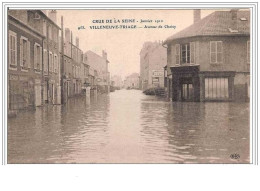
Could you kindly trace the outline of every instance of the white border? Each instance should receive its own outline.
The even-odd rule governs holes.
[[[93,165],[88,165],[8,165],[0,170],[0,180],[2,179],[4,190],[92,190],[175,190],[238,190],[254,190],[257,185],[257,177],[260,174],[248,165],[153,165]],[[245,3],[241,2],[237,3],[224,3],[224,2],[212,4],[200,3],[168,3],[134,4],[130,3],[124,4],[111,3],[113,4],[101,3],[80,4],[63,2],[62,4],[52,3],[43,3],[39,4],[27,3],[16,3],[11,4],[12,8],[30,9],[37,8],[45,9],[56,8],[61,5],[63,9],[85,9],[84,6],[88,6],[88,9],[121,9],[121,7],[136,9],[142,9],[145,7],[151,9],[157,9],[158,6],[161,9],[169,9],[173,7],[176,9],[194,9],[194,7],[205,9],[215,8],[230,8],[234,7],[241,8],[248,8],[249,2]],[[258,87],[258,68],[257,64],[258,58],[258,34],[254,33],[258,30],[258,4],[252,2],[251,13],[251,55],[250,78],[251,82],[250,87],[250,138],[251,157],[251,162],[258,165],[258,157],[255,153],[259,150],[257,137],[258,133],[257,127],[258,123],[258,113],[257,109],[258,103],[257,95]],[[4,128],[2,132],[5,136],[5,141],[1,147],[1,149],[3,145],[6,153],[7,147],[7,138],[6,134],[7,124],[7,96],[4,94],[0,94],[2,102],[3,114],[2,125]],[[7,63],[7,39],[2,38],[4,45],[3,53],[6,55],[3,59],[2,63]],[[1,78],[5,82],[0,88],[6,93],[7,91],[7,73]],[[3,10],[2,24],[6,26],[7,22],[7,11]],[[2,64],[1,72],[7,71],[7,65]],[[2,35],[7,35],[7,26],[3,28]],[[2,162],[6,165],[7,155],[5,155],[5,159],[1,157]],[[163,180],[159,178],[163,176]]]

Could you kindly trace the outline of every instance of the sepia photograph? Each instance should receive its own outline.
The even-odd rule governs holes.
[[[223,164],[252,164],[250,130],[251,72],[251,8],[229,7],[224,8],[162,9],[121,9],[33,8],[8,8],[7,15],[7,104],[7,164],[105,164]]]

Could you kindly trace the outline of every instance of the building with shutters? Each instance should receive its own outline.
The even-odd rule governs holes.
[[[48,103],[51,104],[60,104],[59,63],[59,48],[58,43],[59,41],[58,36],[60,28],[56,23],[56,11],[49,11],[49,15],[47,17],[47,11],[35,10],[8,10],[8,83],[8,110],[16,110],[29,108],[33,108],[36,106],[41,106]]]
[[[216,11],[202,19],[200,15],[200,10],[194,10],[194,24],[168,38],[164,43],[167,47],[167,73],[166,84],[169,98],[173,101],[232,101],[236,100],[241,101],[245,101],[249,100],[250,74],[250,11],[238,10],[233,9],[229,11]]]

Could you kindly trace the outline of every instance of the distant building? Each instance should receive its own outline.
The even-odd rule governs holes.
[[[143,47],[140,53],[140,86],[142,90],[146,90],[147,88],[158,87],[164,87],[164,68],[167,64],[167,48],[163,47],[161,42],[147,42],[145,43],[144,43]]]
[[[110,92],[109,87],[110,89],[110,74],[108,70],[108,64],[109,62],[107,58],[107,53],[104,51],[102,51],[102,56],[99,55],[91,51],[86,51],[88,52],[84,53],[84,63],[86,63],[90,68],[89,72],[90,76],[90,84],[99,86],[99,88],[103,89],[100,91]]]
[[[135,89],[139,89],[139,83],[140,79],[138,78],[140,78],[138,73],[134,73],[130,75],[125,78],[124,84],[125,88]]]
[[[200,10],[194,10],[194,24],[168,38],[164,43],[168,47],[167,50],[168,61],[167,66],[167,81],[168,97],[174,101],[225,101],[242,100],[244,101],[249,99],[250,73],[250,11],[240,11],[232,9],[231,11],[217,11],[209,15],[202,19],[200,17]]]
[[[123,82],[121,76],[115,75],[111,77],[111,85],[117,88],[122,88],[123,86]]]

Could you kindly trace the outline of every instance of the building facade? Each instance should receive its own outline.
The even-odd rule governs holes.
[[[59,73],[59,62],[58,58],[59,54],[58,45],[58,38],[59,28],[53,20],[55,20],[56,12],[51,10],[48,17],[46,12],[39,10],[9,10],[8,13],[8,86],[8,108],[11,110],[16,110],[30,108],[43,105],[46,103],[56,104],[60,104]]]
[[[110,74],[108,70],[108,65],[109,61],[107,59],[107,53],[104,51],[102,51],[102,56],[100,56],[97,54],[91,51],[86,51],[88,52],[84,53],[84,63],[89,66],[89,80],[90,84],[94,86],[98,86],[99,90],[99,92],[104,93],[109,93],[110,91]]]
[[[139,89],[140,77],[138,73],[134,73],[130,75],[125,78],[124,83],[125,88],[130,89]]]
[[[249,100],[250,74],[250,12],[234,10],[228,11],[217,11],[202,19],[200,17],[200,10],[194,10],[194,24],[170,37],[164,43],[167,47],[167,82],[166,84],[169,98],[173,101],[232,101],[236,100],[245,101]]]
[[[164,68],[167,64],[167,48],[163,47],[161,42],[147,42],[145,43],[144,43],[143,47],[140,53],[140,86],[142,90],[145,90],[149,88],[156,87],[164,87]]]

